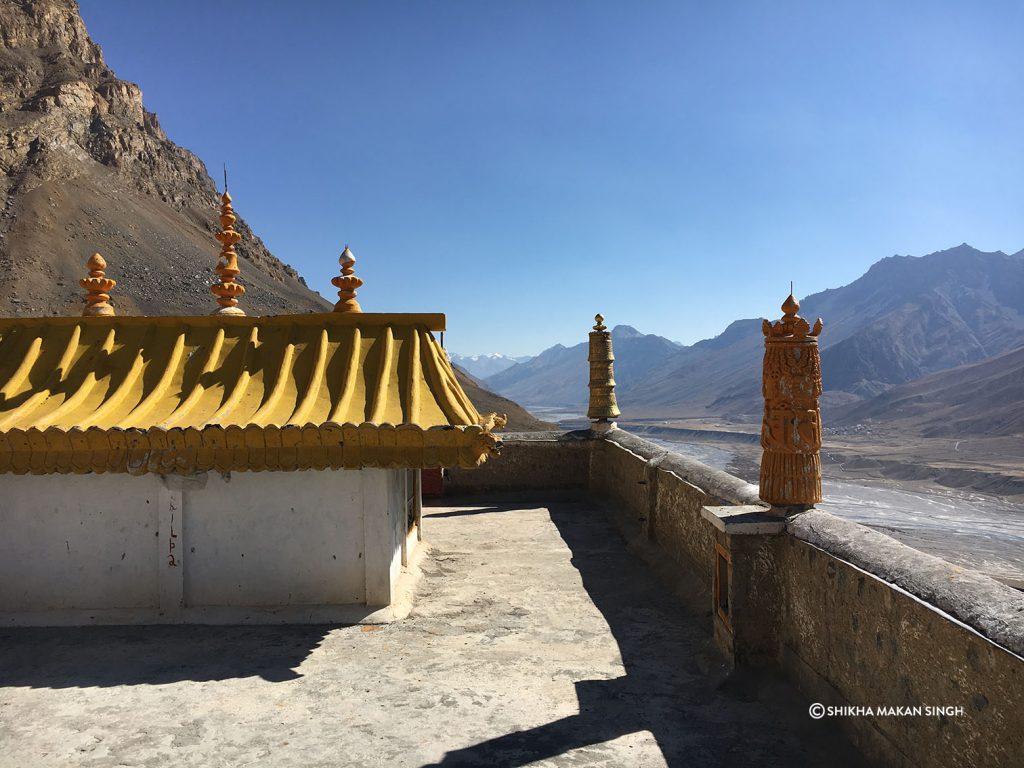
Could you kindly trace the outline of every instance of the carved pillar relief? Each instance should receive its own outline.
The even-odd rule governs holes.
[[[783,319],[773,324],[764,320],[765,351],[763,365],[763,380],[764,412],[761,435],[762,459],[760,470],[760,498],[776,506],[809,506],[821,501],[821,470],[820,466],[821,426],[819,403],[822,387],[818,337],[823,327],[820,317],[811,328],[807,321],[797,315],[799,304],[791,294],[782,307],[784,314]]]

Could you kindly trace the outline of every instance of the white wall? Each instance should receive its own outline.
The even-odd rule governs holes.
[[[104,606],[126,608],[154,606],[158,598],[158,533],[155,485],[149,478],[122,477],[136,483],[112,483],[110,476],[88,475],[70,477],[0,475],[0,611],[25,611]]]
[[[112,622],[331,621],[358,620],[360,612],[328,610],[333,607],[382,606],[391,602],[401,570],[401,548],[405,533],[401,470],[366,469],[293,472],[205,473],[190,477],[115,474],[95,475],[0,475],[0,624],[30,624]]]

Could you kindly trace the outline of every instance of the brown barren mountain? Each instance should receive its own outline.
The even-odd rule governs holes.
[[[139,86],[117,78],[104,61],[100,47],[91,40],[73,0],[0,0],[0,154],[0,180],[5,198],[0,214],[0,314],[70,314],[83,304],[78,282],[90,253],[99,251],[109,263],[107,274],[118,281],[112,301],[120,314],[206,314],[216,307],[208,290],[219,246],[213,239],[218,208],[218,193],[202,161],[167,138],[154,114],[145,110]],[[296,271],[273,256],[243,220],[239,221],[242,280],[248,290],[241,304],[250,315],[321,311],[330,305],[307,287]],[[244,200],[236,200],[236,206],[244,212]]]
[[[507,416],[506,432],[532,432],[558,429],[556,425],[539,420],[517,403],[488,390],[480,382],[458,366],[453,366],[457,379],[471,401],[480,413],[497,413]]]
[[[835,425],[848,427],[860,424],[881,424],[891,429],[897,429],[908,435],[955,438],[979,435],[1005,437],[1024,435],[1024,346],[983,361],[933,374],[894,388],[876,397],[844,409],[837,414]]]
[[[810,319],[821,316],[826,323],[821,339],[826,423],[833,411],[851,402],[870,399],[892,388],[939,371],[981,361],[1024,344],[1024,253],[983,252],[964,244],[922,257],[894,256],[875,263],[864,275],[848,285],[802,298],[801,315]],[[763,341],[760,318],[733,321],[719,336],[680,348],[663,339],[659,345],[638,343],[659,338],[631,332],[624,338],[615,338],[617,397],[625,418],[660,420],[671,418],[714,416],[749,422],[760,421],[762,404],[760,382]],[[517,364],[485,380],[502,395],[537,406],[566,406],[582,402],[582,381],[572,378],[586,357],[586,343],[567,348],[555,346],[525,363]],[[980,388],[976,393],[983,403],[990,395]]]
[[[111,300],[119,314],[207,314],[217,307],[210,291],[219,247],[214,239],[219,209],[219,194],[202,161],[168,139],[154,114],[144,108],[140,87],[117,78],[104,61],[100,47],[91,40],[73,0],[0,0],[0,179],[5,199],[0,212],[0,315],[78,314],[84,302],[78,280],[86,274],[85,261],[96,250],[108,260],[107,276],[118,281]],[[241,218],[234,226],[244,237],[236,249],[241,257],[241,280],[248,289],[240,304],[251,315],[329,310],[332,305],[307,287],[296,271],[275,258]],[[550,429],[515,403],[490,392],[459,371],[460,382],[479,411],[508,414],[510,431]],[[244,211],[244,201],[234,201]]]

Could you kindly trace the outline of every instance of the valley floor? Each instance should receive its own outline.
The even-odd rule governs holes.
[[[948,488],[979,492],[1024,503],[1024,441],[1018,437],[966,437],[959,439],[914,437],[898,431],[870,428],[831,429],[826,427],[822,454],[824,471],[828,474],[830,468],[848,478],[889,480],[928,483]],[[659,434],[668,439],[696,439],[703,442],[731,444],[755,464],[760,458],[756,449],[760,423],[737,423],[701,418],[697,419],[650,419],[622,421],[619,425],[641,434]],[[756,450],[743,450],[751,445]],[[747,469],[740,461],[740,469]]]
[[[1017,588],[1024,589],[1024,441],[1010,438],[983,438],[958,440],[911,438],[898,434],[857,431],[844,434],[826,434],[822,454],[824,509],[878,529],[907,544],[967,568],[979,570]],[[758,425],[740,425],[705,419],[630,422],[622,426],[677,451],[757,484],[760,456]]]

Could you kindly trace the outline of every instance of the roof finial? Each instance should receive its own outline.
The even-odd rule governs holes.
[[[88,276],[79,281],[80,286],[88,292],[85,298],[86,305],[82,312],[82,316],[112,316],[116,314],[114,308],[109,302],[110,297],[108,292],[114,288],[116,281],[105,276],[106,260],[98,253],[94,253],[86,263],[89,270]]]
[[[219,276],[220,280],[209,288],[216,297],[220,308],[211,314],[244,316],[245,312],[237,306],[237,298],[245,294],[246,288],[234,279],[240,274],[234,245],[241,240],[241,235],[232,228],[237,219],[231,204],[231,198],[226,188],[227,180],[225,164],[225,190],[221,198],[222,205],[219,218],[222,230],[214,236],[222,245],[215,271]]]
[[[334,312],[362,312],[361,308],[356,299],[356,291],[365,282],[354,274],[354,265],[356,260],[347,244],[339,258],[339,264],[341,268],[341,275],[332,279],[332,284],[339,289],[338,293],[339,299],[334,308]]]
[[[592,421],[591,430],[597,432],[606,432],[616,428],[615,420],[620,414],[616,399],[613,365],[612,335],[603,323],[604,318],[600,313],[595,316],[596,323],[589,335],[589,352],[588,357],[590,373],[589,386],[590,393],[587,416]]]
[[[786,317],[795,317],[800,308],[800,304],[793,294],[793,282],[790,280],[790,291],[788,296],[785,300],[781,307]]]

